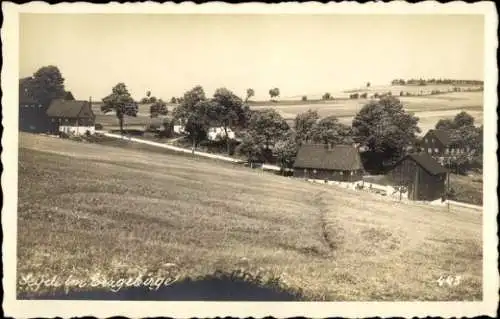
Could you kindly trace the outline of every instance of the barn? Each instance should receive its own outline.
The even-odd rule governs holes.
[[[408,199],[413,200],[427,200],[432,201],[443,197],[445,193],[445,189],[447,170],[442,166],[430,155],[424,152],[420,153],[408,154],[395,164],[392,169],[388,172],[387,176],[395,186],[402,186],[408,189]]]
[[[320,144],[304,144],[299,149],[294,164],[294,177],[327,181],[354,182],[361,180],[364,172],[359,152],[356,147],[349,145],[337,145],[333,146]]]
[[[95,134],[95,116],[92,110],[90,102],[86,101],[68,100],[59,99],[57,100],[53,100],[47,110],[47,115],[49,118],[51,126],[50,133],[57,133],[62,132],[71,135]]]

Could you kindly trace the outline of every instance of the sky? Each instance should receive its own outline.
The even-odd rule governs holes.
[[[483,15],[354,15],[350,14],[300,15],[274,15],[146,14],[43,14],[23,13],[20,17],[19,77],[31,76],[40,66],[57,65],[65,79],[66,89],[72,91],[74,98],[99,100],[110,93],[113,86],[124,81],[134,98],[141,99],[149,89],[154,96],[168,100],[173,96],[178,96],[197,85],[202,85],[207,95],[211,96],[216,88],[225,87],[244,97],[247,88],[254,88],[257,99],[268,99],[269,88],[279,87],[282,98],[295,96],[320,94],[362,87],[366,82],[383,85],[395,78],[449,78],[483,80],[484,26]]]

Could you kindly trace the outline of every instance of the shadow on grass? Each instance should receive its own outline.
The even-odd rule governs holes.
[[[232,280],[228,278],[206,278],[193,281],[189,279],[174,283],[169,286],[164,286],[157,290],[151,290],[145,287],[124,288],[116,292],[104,290],[80,291],[67,293],[62,292],[33,296],[27,296],[19,295],[17,299],[44,300],[158,300],[181,301],[299,301],[303,299],[296,294],[285,291],[275,288],[263,287],[253,283],[240,280]]]

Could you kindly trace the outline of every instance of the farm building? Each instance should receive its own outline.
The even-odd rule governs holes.
[[[318,144],[305,144],[300,147],[294,165],[294,177],[330,181],[354,182],[361,180],[364,172],[359,152],[356,147],[348,145],[339,145],[333,146]]]
[[[57,100],[53,100],[47,110],[47,116],[49,117],[51,126],[50,133],[55,133],[62,132],[73,135],[94,134],[95,132],[95,116],[92,110],[90,102],[86,101],[66,100],[59,99]]]
[[[413,200],[435,200],[444,196],[447,170],[442,166],[432,157],[423,151],[422,153],[409,154],[396,163],[387,175],[394,185],[407,187],[408,199]]]
[[[460,154],[465,154],[470,152],[471,150],[463,147],[453,142],[448,131],[444,130],[432,129],[427,132],[422,139],[420,147],[426,153],[430,155],[437,160],[442,164],[446,158],[456,156]]]
[[[36,133],[47,132],[49,128],[49,122],[48,118],[46,114],[46,109],[37,101],[31,97],[28,93],[26,89],[20,86],[19,95],[19,131],[35,132]]]

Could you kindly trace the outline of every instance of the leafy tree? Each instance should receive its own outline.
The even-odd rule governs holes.
[[[271,100],[276,97],[279,97],[280,93],[280,92],[279,88],[274,88],[269,90],[269,94],[271,98]]]
[[[456,128],[458,128],[466,126],[473,126],[474,124],[474,119],[471,115],[464,111],[462,111],[456,115],[453,121],[455,129]]]
[[[283,138],[277,141],[275,145],[274,150],[283,173],[285,172],[285,168],[290,168],[294,161],[298,151],[298,145],[296,142],[296,136],[292,131],[288,131],[283,137]]]
[[[261,136],[250,134],[246,134],[243,138],[240,144],[237,146],[236,151],[239,154],[246,156],[248,161],[253,169],[253,163],[257,162],[262,160],[263,156],[263,149],[264,141],[260,139],[263,137]]]
[[[368,94],[369,93],[365,92],[359,95],[361,96],[358,97],[365,99],[367,99],[368,95]]]
[[[255,95],[255,93],[254,89],[250,88],[248,88],[246,92],[246,97],[245,102],[246,102]]]
[[[174,114],[175,120],[179,120],[185,125],[184,129],[189,135],[192,141],[192,148],[194,153],[194,151],[198,143],[206,137],[206,133],[209,125],[209,114],[213,106],[206,98],[204,90],[201,86],[196,86],[184,94],[181,104],[175,109]]]
[[[296,133],[296,138],[299,145],[303,143],[307,143],[312,140],[313,130],[319,118],[318,111],[309,109],[307,112],[297,114],[294,120],[294,125]]]
[[[413,115],[405,111],[399,99],[392,97],[384,97],[379,100],[373,100],[362,107],[353,120],[352,128],[355,141],[365,146],[372,152],[378,153],[379,156],[374,157],[378,163],[371,163],[380,168],[383,167],[384,161],[397,159],[402,156],[406,147],[413,144],[416,138],[416,133],[420,132],[418,125],[418,118]]]
[[[320,120],[313,128],[312,134],[312,138],[314,142],[331,145],[342,144],[353,144],[352,133],[352,129],[348,126],[341,123],[338,120],[335,116],[330,116]]]
[[[451,130],[455,128],[454,123],[452,120],[448,119],[441,119],[436,123],[435,128],[435,129],[444,130]]]
[[[227,150],[228,154],[230,150],[230,143],[228,131],[229,128],[241,127],[245,127],[247,118],[243,106],[243,101],[231,91],[225,88],[220,88],[216,90],[212,99],[213,103],[209,115],[212,120],[220,125],[224,129]]]
[[[24,84],[28,94],[45,107],[48,107],[52,100],[57,99],[63,99],[66,94],[64,87],[64,79],[60,71],[57,66],[49,65],[50,66],[45,66],[37,70],[32,77],[25,81]]]
[[[307,101],[307,96],[303,95],[305,96],[302,96],[302,101]]]
[[[327,93],[323,94],[322,99],[325,100],[330,100],[331,98],[331,94],[329,92],[325,92]]]
[[[170,101],[171,104],[176,104],[177,102],[177,98],[176,97],[172,97]]]
[[[165,102],[161,99],[159,99],[153,103],[150,107],[150,117],[152,118],[157,117],[160,115],[167,115],[168,113],[168,109]]]
[[[285,135],[289,129],[289,127],[287,123],[277,111],[273,109],[265,109],[258,112],[253,113],[248,128],[248,133],[254,136],[256,140],[264,142],[264,148],[268,150],[270,146],[275,144],[278,140],[282,140]]]
[[[109,112],[114,111],[119,121],[120,130],[123,135],[123,131],[124,115],[137,117],[138,106],[133,99],[128,91],[127,87],[124,83],[120,82],[112,88],[112,93],[104,98],[102,99],[103,103],[101,107],[101,111],[105,113]]]
[[[370,81],[369,83],[368,81],[366,84],[366,87],[370,87],[371,85]]]

